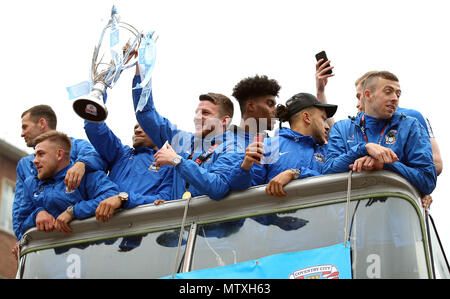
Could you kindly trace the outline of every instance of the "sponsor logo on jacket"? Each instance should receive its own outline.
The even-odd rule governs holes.
[[[385,137],[385,143],[389,145],[391,145],[395,143],[396,141],[396,134],[399,132],[396,130],[392,130],[388,132]]]
[[[156,161],[153,161],[151,165],[149,166],[148,170],[155,172],[158,172],[161,167],[161,166],[156,163]]]
[[[325,162],[325,158],[323,154],[319,153],[314,153],[314,157],[316,161],[320,163],[324,163]]]

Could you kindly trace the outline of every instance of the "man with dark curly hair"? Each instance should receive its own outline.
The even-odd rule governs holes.
[[[239,127],[247,132],[254,133],[260,133],[266,130],[272,130],[275,119],[276,98],[281,87],[275,79],[269,79],[266,75],[261,76],[257,75],[253,77],[248,77],[242,80],[234,87],[232,96],[236,98],[239,103],[241,112],[241,122]]]
[[[262,137],[255,139],[260,133],[264,135],[264,131],[272,129],[275,122],[276,98],[281,88],[277,81],[264,75],[261,76],[257,75],[253,77],[248,77],[243,79],[235,85],[232,95],[236,98],[239,103],[241,111],[241,121],[239,127],[235,126],[231,126],[230,131],[234,133],[233,137],[233,141],[242,157],[242,162],[245,157],[245,153],[254,148],[258,148],[262,141]],[[234,190],[239,190],[247,188],[248,184],[244,183],[248,177],[252,177],[252,185],[256,185],[258,182],[263,180],[264,172],[262,165],[257,164],[252,169],[245,169],[241,166],[234,169],[232,175],[232,186],[234,186]]]
[[[276,115],[280,123],[288,121],[290,128],[280,127],[274,137],[268,139],[265,143],[257,142],[253,143],[247,148],[245,156],[240,168],[242,173],[247,171],[248,177],[240,177],[242,186],[267,184],[266,189],[267,194],[281,197],[287,194],[282,188],[293,179],[310,177],[322,174],[322,169],[326,153],[328,132],[330,129],[327,120],[335,114],[338,106],[322,103],[314,96],[308,93],[297,93],[286,102],[286,106],[282,105],[277,106]],[[258,170],[253,170],[256,166]],[[270,156],[264,155],[270,153]]]

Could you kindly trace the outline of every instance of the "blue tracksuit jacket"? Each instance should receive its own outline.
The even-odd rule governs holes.
[[[429,123],[419,111],[412,109],[400,107],[398,107],[396,112],[401,114],[402,113],[408,116],[418,119],[419,122],[426,130],[428,137],[432,138],[434,135],[430,124]]]
[[[18,214],[20,206],[20,203],[23,197],[24,182],[29,177],[33,177],[37,175],[37,171],[33,163],[34,157],[34,153],[21,159],[18,164],[16,170],[17,174],[17,178],[15,190],[15,195],[13,205],[12,217],[13,223],[13,229],[17,237],[19,223],[18,218]],[[71,163],[80,162],[84,162],[86,166],[86,173],[89,172],[99,170],[106,170],[106,163],[95,150],[93,146],[88,141],[81,139],[76,139],[71,137],[72,146],[71,153]]]
[[[156,111],[153,101],[152,94],[150,93],[147,104],[142,111],[135,112],[137,119],[141,127],[160,149],[167,140],[174,149],[183,159],[181,163],[175,168],[173,180],[172,199],[180,199],[186,190],[186,183],[189,183],[189,190],[193,197],[201,195],[207,195],[212,199],[219,200],[225,196],[232,188],[230,181],[230,175],[232,170],[240,161],[239,154],[233,151],[233,146],[228,143],[222,144],[228,133],[221,134],[211,139],[200,139],[195,137],[193,133],[180,130],[167,119],[163,117]],[[133,82],[133,90],[132,93],[135,111],[143,89],[134,89],[136,85],[140,80],[140,76],[135,76]],[[201,154],[210,149],[213,144],[218,146],[208,160],[204,162],[199,166],[195,161]],[[193,153],[192,159],[188,158]]]
[[[275,131],[274,137],[266,139],[264,148],[265,156],[262,168],[259,164],[254,164],[250,171],[246,171],[241,168],[235,169],[233,175],[235,180],[240,181],[243,189],[252,186],[266,184],[276,176],[286,170],[294,168],[300,169],[299,179],[308,177],[321,175],[327,151],[327,146],[318,146],[312,136],[305,136],[300,133],[284,127]],[[260,166],[256,170],[252,171],[255,166]]]
[[[131,208],[139,205],[153,203],[156,199],[172,200],[173,167],[167,166],[157,167],[153,164],[156,151],[147,147],[143,147],[135,149],[123,144],[113,133],[108,127],[105,122],[96,123],[85,121],[85,131],[90,141],[94,147],[107,163],[109,172],[109,178],[118,185],[121,191],[126,191],[129,195],[129,199],[124,207]]]
[[[240,167],[245,157],[245,150],[253,142],[256,135],[245,131],[239,127],[232,125],[225,135],[224,134],[225,142],[229,145],[226,147],[237,153],[237,158],[239,159],[239,163],[232,169],[231,178],[231,182],[232,190],[242,190],[252,186],[260,185],[265,183],[266,173],[265,165],[254,164],[250,170],[246,171]]]
[[[50,178],[44,180],[40,180],[35,176],[29,176],[25,181],[23,192],[23,199],[20,203],[18,214],[18,219],[19,223],[17,233],[18,241],[26,231],[28,229],[36,225],[36,216],[40,211],[45,210],[56,218],[72,204],[74,207],[74,215],[76,219],[83,219],[95,215],[95,211],[100,202],[105,199],[118,194],[119,190],[116,184],[111,181],[104,172],[100,170],[86,173],[83,177],[79,186],[72,193],[66,193],[66,187],[64,181],[66,172],[74,165],[70,164]]]
[[[272,138],[270,147],[271,151],[270,158],[266,160],[266,166],[267,172],[266,183],[267,183],[280,173],[286,170],[294,168],[300,169],[299,179],[308,177],[321,175],[323,172],[323,167],[327,150],[327,145],[319,146],[315,141],[312,136],[304,135],[289,128],[284,128],[284,127],[279,130],[279,134]]]
[[[424,127],[420,125],[418,120],[401,113],[396,112],[390,120],[378,120],[365,114],[365,124],[368,140],[368,142],[376,143],[392,149],[397,155],[400,161],[390,164],[385,164],[383,169],[395,172],[403,176],[423,194],[431,194],[435,187],[437,178],[436,171],[433,161],[431,146],[428,135]],[[349,165],[359,158],[368,155],[364,135],[361,129],[361,119],[363,112],[356,116],[335,123],[330,132],[329,138],[328,151],[324,169],[325,173],[336,173],[349,171]],[[385,125],[384,135],[380,136]]]

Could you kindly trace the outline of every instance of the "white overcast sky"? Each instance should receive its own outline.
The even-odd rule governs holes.
[[[450,22],[448,15],[450,4],[448,0],[409,1],[393,0],[366,1],[348,0],[298,1],[238,0],[221,1],[215,0],[164,0],[152,1],[130,0],[124,1],[50,0],[26,1],[3,1],[0,5],[0,25],[2,44],[0,48],[1,70],[1,116],[0,138],[30,153],[20,135],[20,115],[25,109],[38,104],[51,104],[58,115],[58,129],[78,138],[86,138],[83,128],[83,121],[74,113],[66,91],[67,87],[88,79],[92,52],[103,27],[109,19],[111,7],[115,3],[123,21],[130,23],[142,31],[155,30],[159,35],[156,66],[153,75],[154,98],[158,111],[184,130],[193,130],[193,117],[199,94],[209,92],[219,92],[231,97],[232,88],[242,78],[258,74],[276,78],[282,87],[279,102],[284,103],[292,95],[298,92],[315,93],[315,53],[325,49],[335,69],[336,76],[330,79],[327,89],[328,102],[339,105],[336,120],[355,114],[354,80],[368,70],[390,70],[399,77],[402,90],[401,106],[416,109],[430,119],[444,160],[444,169],[433,196],[432,213],[448,254],[450,247],[450,226],[448,221],[450,177],[448,166],[450,147],[447,118],[449,114],[449,97],[447,91],[450,63],[447,57],[450,52],[449,37]],[[130,144],[135,120],[131,97],[131,84],[134,68],[123,73],[115,87],[108,92],[108,124],[124,143]],[[235,106],[234,124],[238,124],[240,115],[238,103],[233,99]]]

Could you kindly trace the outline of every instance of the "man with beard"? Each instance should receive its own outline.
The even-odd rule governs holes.
[[[193,196],[208,195],[211,199],[220,200],[231,190],[230,181],[230,172],[239,161],[237,154],[223,145],[224,134],[232,119],[234,110],[232,101],[222,94],[210,93],[200,95],[194,118],[195,132],[193,133],[180,130],[167,119],[161,116],[156,110],[153,100],[152,93],[150,93],[145,106],[136,112],[137,120],[143,129],[160,150],[155,155],[155,161],[160,165],[172,165],[174,169],[172,199],[181,199],[184,194]],[[141,81],[138,67],[136,67],[136,75],[133,81],[133,103],[136,110],[143,88],[136,88]]]
[[[242,171],[249,171],[255,164],[263,165],[264,175],[260,177],[256,184],[266,184],[266,194],[277,196],[285,196],[284,186],[294,179],[321,175],[327,151],[327,139],[330,128],[328,121],[336,112],[337,106],[320,102],[317,98],[308,93],[300,93],[293,96],[286,102],[286,106],[282,105],[277,106],[276,116],[282,122],[289,121],[290,128],[281,127],[274,137],[266,140],[265,144],[261,142],[252,143],[247,149],[241,167]],[[251,181],[247,180],[246,184],[250,185]]]

